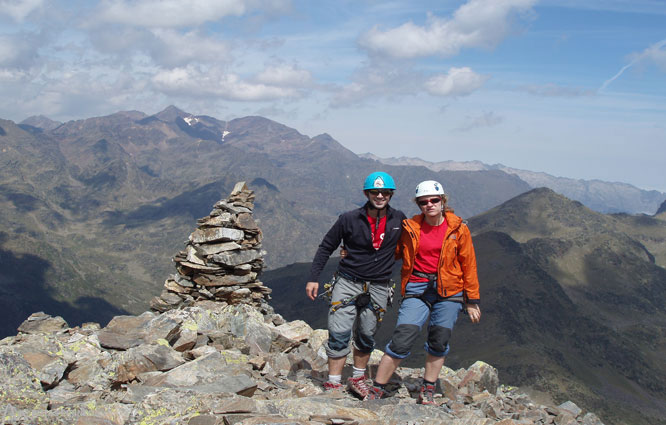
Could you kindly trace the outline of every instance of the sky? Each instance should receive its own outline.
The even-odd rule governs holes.
[[[666,0],[508,0],[430,1],[318,0],[0,0],[0,117],[18,122],[37,114],[62,122],[135,109],[152,115],[172,104],[187,112],[226,120],[251,115],[265,116],[311,137],[325,132],[356,154],[370,152],[381,157],[417,157],[432,161],[479,161],[570,178],[628,183],[643,189],[666,191]]]

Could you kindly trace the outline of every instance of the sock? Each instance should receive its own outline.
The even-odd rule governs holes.
[[[380,384],[375,381],[373,381],[374,386],[379,388],[383,390],[386,388],[384,387],[388,384]]]
[[[355,378],[357,378],[365,375],[365,368],[361,369],[357,368],[354,366],[353,367],[353,373],[352,377]]]
[[[425,385],[429,385],[436,386],[436,382],[432,382],[428,381],[424,378],[423,379],[423,384]]]
[[[330,375],[329,373],[328,380],[329,382],[339,384],[341,383],[341,375]]]

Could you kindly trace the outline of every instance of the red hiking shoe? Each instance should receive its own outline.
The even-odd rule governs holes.
[[[378,400],[386,397],[387,393],[385,390],[379,387],[375,386],[371,386],[367,395],[364,400]]]
[[[369,388],[366,382],[366,376],[364,375],[357,378],[350,377],[347,381],[347,386],[350,392],[356,395],[362,399],[365,399],[369,392]]]
[[[326,381],[323,385],[324,391],[327,392],[340,392],[340,394],[343,390],[343,385],[340,383],[336,383],[328,381]]]
[[[427,384],[423,384],[420,389],[420,390],[417,402],[419,404],[430,405],[434,405],[438,404],[434,401],[435,385]]]

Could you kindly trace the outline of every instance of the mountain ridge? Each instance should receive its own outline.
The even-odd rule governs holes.
[[[569,399],[558,406],[537,405],[517,389],[500,384],[496,368],[479,360],[466,369],[443,368],[437,377],[433,405],[421,405],[413,399],[421,384],[422,370],[400,367],[385,388],[392,398],[372,401],[358,400],[352,392],[329,392],[323,386],[328,374],[324,346],[328,331],[310,328],[302,319],[288,322],[267,303],[271,290],[258,280],[265,252],[261,250],[262,232],[253,218],[255,195],[244,182],[237,182],[228,197],[215,203],[210,214],[197,220],[197,228],[190,234],[187,247],[173,256],[176,270],[165,281],[162,293],[151,301],[151,310],[138,315],[115,315],[104,328],[97,322],[71,328],[63,318],[36,311],[18,326],[18,335],[0,339],[0,379],[4,382],[0,396],[5,424],[43,423],[58,424],[83,423],[186,423],[190,425],[244,423],[387,424],[464,424],[473,423],[512,425],[514,418],[538,418],[542,422],[604,425],[595,413],[586,412]],[[381,354],[378,350],[369,356],[367,376],[375,375]],[[352,358],[350,354],[342,371],[345,379],[351,375]]]
[[[615,424],[655,424],[665,417],[666,370],[661,359],[666,346],[666,337],[662,330],[666,323],[666,315],[661,307],[666,303],[666,269],[654,259],[660,257],[640,241],[644,233],[651,233],[657,247],[666,245],[666,223],[654,217],[646,217],[626,223],[627,217],[598,213],[547,188],[539,188],[519,195],[488,211],[468,219],[468,225],[473,234],[481,289],[482,323],[474,327],[461,315],[453,333],[447,364],[451,367],[464,367],[470,359],[479,359],[497,366],[502,379],[528,389],[536,394],[550,394],[557,403],[574,392],[580,404],[597,412]],[[307,279],[308,263],[265,272],[263,281],[274,290],[274,309],[289,320],[299,316],[315,326],[325,326],[325,303],[313,303],[306,299],[302,287],[292,284]],[[386,316],[377,338],[380,350],[387,343],[395,323],[397,310],[394,306]],[[425,360],[420,348],[425,340],[422,334],[405,366],[418,367]],[[327,266],[324,279],[335,270],[335,258]],[[397,269],[392,277],[398,281]]]
[[[548,189],[532,189],[520,177],[500,171],[434,171],[422,166],[392,166],[360,158],[323,134],[310,138],[280,124],[260,119],[263,132],[246,128],[255,118],[230,123],[170,108],[161,118],[133,111],[62,124],[51,131],[31,132],[9,121],[0,121],[0,212],[3,236],[0,256],[15,265],[0,276],[0,318],[7,335],[38,305],[55,309],[72,323],[117,315],[118,310],[130,313],[144,312],[147,301],[161,290],[161,281],[173,267],[169,260],[182,244],[182,237],[239,179],[246,179],[257,196],[255,214],[265,235],[262,243],[272,267],[311,259],[322,236],[340,213],[364,204],[360,185],[366,175],[380,167],[394,176],[399,185],[391,204],[410,214],[416,210],[409,188],[424,179],[442,180],[456,212],[468,220],[479,254],[479,272],[489,291],[484,302],[484,326],[474,330],[496,345],[465,340],[465,320],[461,320],[450,362],[473,358],[472,347],[485,359],[497,359],[503,373],[514,376],[538,390],[579,394],[588,406],[598,406],[605,411],[613,401],[623,406],[619,413],[647,424],[646,417],[664,417],[659,405],[663,374],[659,361],[664,351],[664,313],[658,308],[663,299],[666,220],[660,215],[601,214]],[[287,281],[302,294],[297,276]],[[647,413],[626,407],[628,399]],[[37,274],[22,273],[22,268],[33,266]],[[534,369],[543,362],[545,370]]]
[[[385,167],[374,161],[359,158],[325,133],[311,138],[281,124],[261,117],[245,117],[228,122],[171,107],[151,116],[138,111],[122,111],[108,116],[69,121],[50,130],[30,131],[10,121],[1,121],[0,150],[0,230],[7,235],[2,249],[15,258],[37,253],[46,264],[43,281],[52,299],[76,312],[76,299],[97,296],[108,303],[104,318],[118,310],[138,313],[159,290],[159,283],[170,266],[170,253],[182,242],[179,236],[238,180],[247,180],[260,199],[255,215],[268,235],[262,243],[270,254],[265,260],[269,268],[309,259],[319,243],[319,234],[325,232],[339,214],[364,202],[360,185],[366,175],[381,167],[394,174],[400,183],[392,204],[401,209],[412,205],[408,188],[425,179],[446,179],[457,211],[464,215],[480,212],[529,188],[523,181],[501,172],[462,174],[447,171],[439,174],[423,168]],[[1,333],[7,335],[14,330],[21,315],[2,316]],[[0,287],[25,280],[16,269],[17,276],[0,277]],[[62,313],[73,323],[94,319],[80,314]],[[12,301],[0,300],[0,308]],[[24,315],[33,311],[24,305]],[[16,296],[33,296],[19,291]]]
[[[358,156],[373,159],[385,164],[400,166],[405,165],[419,165],[437,171],[448,170],[463,171],[500,170],[509,174],[514,174],[529,184],[532,188],[547,187],[571,199],[579,201],[597,211],[607,213],[619,213],[623,212],[632,213],[652,214],[666,198],[666,193],[654,190],[645,190],[626,183],[618,182],[608,182],[596,179],[588,180],[553,176],[548,173],[517,169],[499,164],[488,165],[480,161],[447,161],[433,162],[414,157],[382,158],[370,153],[365,153]]]

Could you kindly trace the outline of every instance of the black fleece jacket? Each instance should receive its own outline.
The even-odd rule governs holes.
[[[401,234],[401,223],[406,217],[402,211],[387,207],[387,219],[384,239],[379,249],[375,250],[372,244],[371,227],[367,217],[367,203],[362,207],[342,214],[324,237],[316,253],[311,266],[309,281],[318,282],[321,273],[330,256],[342,242],[347,252],[347,256],[339,262],[338,271],[362,280],[375,281],[384,281],[390,279],[393,266],[395,262],[394,253]]]

